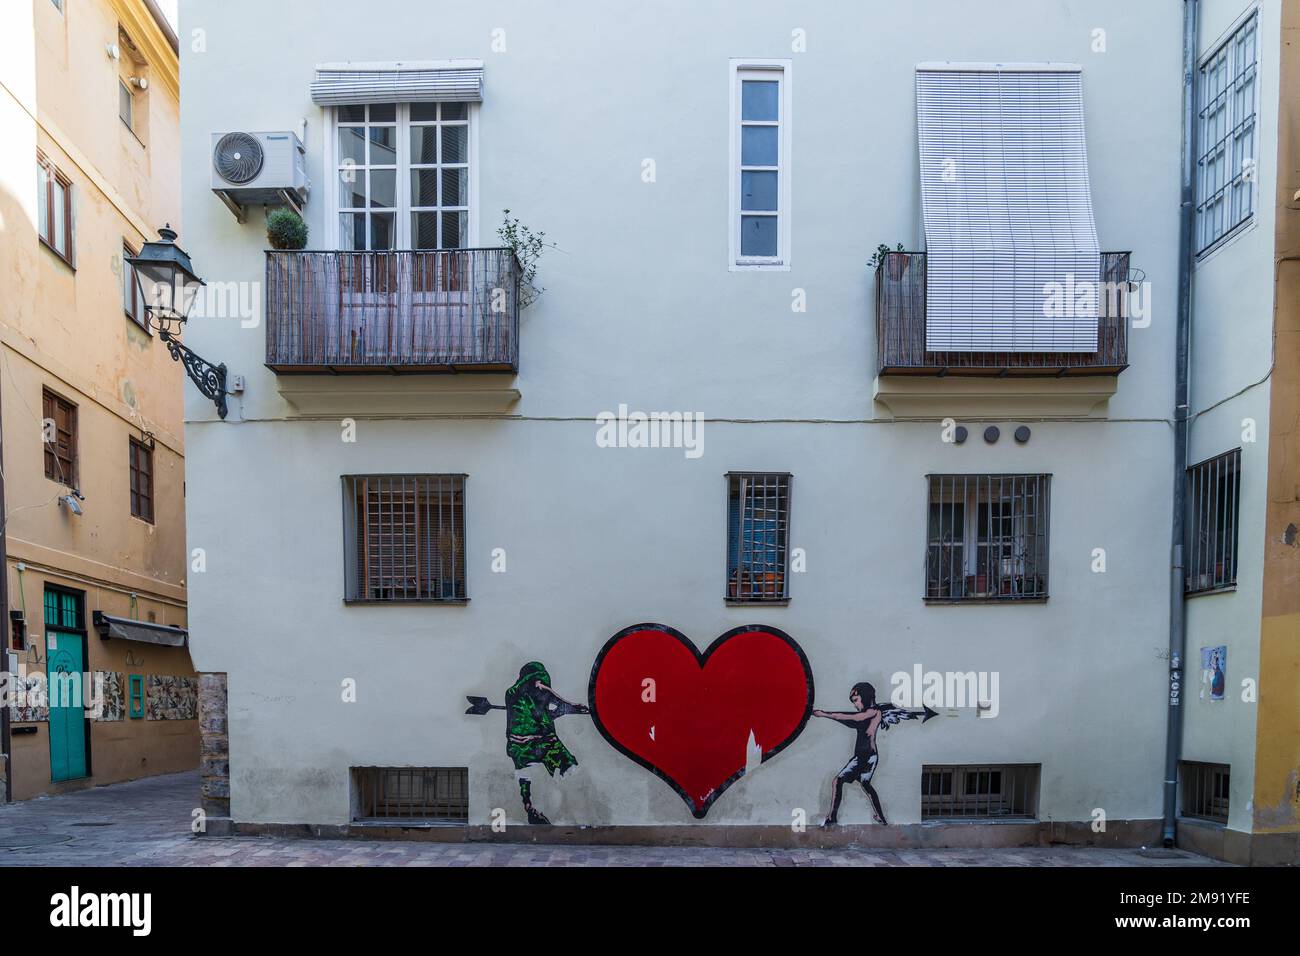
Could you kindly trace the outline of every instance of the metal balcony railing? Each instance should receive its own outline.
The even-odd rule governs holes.
[[[1102,253],[1099,299],[1098,352],[938,352],[926,350],[926,254],[916,252],[890,252],[876,270],[876,328],[878,371],[880,375],[991,375],[1014,376],[1115,375],[1127,367],[1127,292],[1130,254],[1126,252]]]
[[[329,373],[518,372],[519,262],[509,247],[423,251],[268,251],[266,262],[266,365],[278,373]]]

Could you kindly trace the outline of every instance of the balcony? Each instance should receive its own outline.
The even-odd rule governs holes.
[[[508,247],[425,251],[268,251],[266,262],[266,366],[280,375],[450,373],[465,372],[514,373],[518,372],[520,263]]]
[[[934,352],[926,350],[926,254],[913,252],[891,252],[876,270],[876,331],[879,375],[1032,377],[1114,376],[1127,367],[1127,313],[1125,291],[1129,276],[1129,252],[1102,253],[1102,293],[1099,298],[1098,352]],[[1108,299],[1104,290],[1121,290],[1121,294]]]

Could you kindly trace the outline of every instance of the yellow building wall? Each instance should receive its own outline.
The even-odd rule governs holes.
[[[46,582],[83,591],[87,628],[94,612],[184,626],[186,555],[184,520],[183,370],[157,338],[130,322],[123,310],[121,255],[124,241],[137,251],[165,222],[180,229],[178,62],[174,51],[142,0],[74,0],[61,11],[49,0],[14,0],[5,7],[5,29],[0,31],[0,122],[7,148],[0,152],[0,401],[4,464],[10,608],[25,611],[29,649],[17,654],[20,668],[44,670],[43,590]],[[129,720],[91,723],[91,777],[60,784],[50,783],[48,724],[13,737],[14,798],[197,766],[197,720]],[[47,388],[78,405],[77,469],[84,514],[74,516],[56,500],[69,490],[43,473],[42,388]],[[74,250],[72,267],[40,243],[37,226],[37,150],[73,182]],[[188,651],[100,639],[92,628],[87,637],[87,669],[193,677]],[[127,440],[154,436],[154,523],[131,516]],[[119,79],[147,79],[147,89],[133,93],[136,130],[119,118]]]
[[[1270,388],[1272,402],[1260,664],[1260,685],[1253,827],[1257,833],[1300,833],[1300,7],[1288,3],[1283,7],[1282,92],[1279,113],[1278,202],[1276,237],[1275,359]]]

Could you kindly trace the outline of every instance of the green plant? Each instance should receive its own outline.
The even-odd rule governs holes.
[[[879,244],[876,251],[868,262],[869,266],[873,269],[877,268],[884,263],[891,252],[904,252],[904,245],[900,242],[894,250],[891,250],[887,244],[883,243]]]
[[[520,263],[520,309],[525,308],[538,298],[545,290],[535,284],[538,262],[546,246],[544,231],[534,232],[517,218],[511,218],[509,209],[504,209],[503,214],[503,221],[496,231],[503,246],[510,248]]]
[[[267,217],[267,237],[272,248],[279,250],[300,250],[306,248],[309,230],[307,225],[299,214],[286,208],[272,210]]]

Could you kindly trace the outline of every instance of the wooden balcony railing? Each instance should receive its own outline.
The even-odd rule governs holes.
[[[519,263],[508,247],[426,251],[269,251],[266,255],[266,366],[280,374],[318,373],[518,372]]]
[[[1094,352],[938,352],[926,350],[926,254],[914,252],[891,252],[876,269],[876,327],[878,371],[881,375],[974,375],[1019,376],[1115,375],[1127,367],[1127,290],[1130,254],[1126,252],[1102,253],[1099,300],[1098,350]]]

